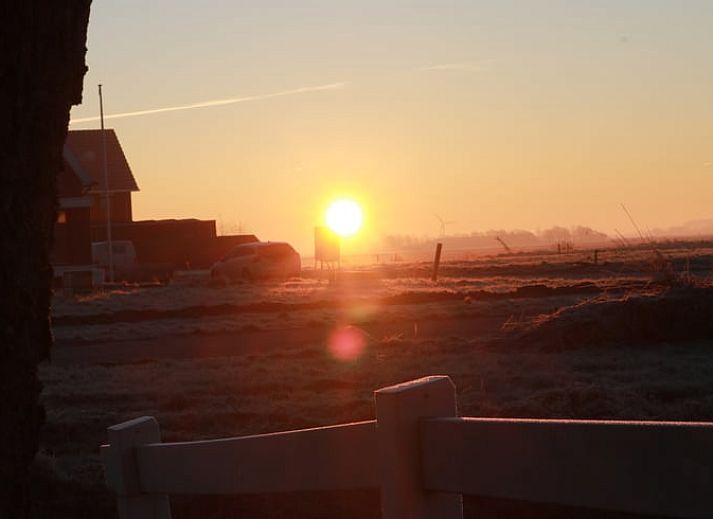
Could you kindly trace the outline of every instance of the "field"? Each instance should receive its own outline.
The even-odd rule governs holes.
[[[564,255],[536,253],[445,262],[438,282],[431,282],[429,263],[379,265],[352,270],[331,283],[312,270],[289,282],[212,286],[199,276],[157,288],[128,288],[83,297],[55,297],[53,322],[56,341],[52,363],[41,367],[47,418],[36,474],[38,496],[33,517],[112,517],[115,501],[103,485],[98,453],[107,426],[142,415],[154,415],[160,423],[164,441],[205,439],[324,425],[374,418],[373,389],[429,374],[449,374],[457,385],[460,413],[469,416],[679,420],[713,420],[712,294],[709,285],[713,254],[710,244],[687,245],[654,252],[648,249],[601,252],[595,265],[591,251]],[[174,498],[173,517],[378,517],[377,493],[359,492],[229,498]],[[466,517],[571,517],[573,511],[476,498],[465,498]]]

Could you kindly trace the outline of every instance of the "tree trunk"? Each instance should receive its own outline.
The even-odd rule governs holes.
[[[82,83],[86,68],[84,59],[90,0],[16,0],[3,3],[0,15],[0,517],[22,518],[28,515],[28,468],[37,450],[39,431],[45,413],[37,401],[42,386],[37,377],[37,364],[48,357],[52,341],[49,316],[52,274],[49,257],[56,214],[56,177],[62,165],[62,148],[66,135],[71,105],[81,102]]]

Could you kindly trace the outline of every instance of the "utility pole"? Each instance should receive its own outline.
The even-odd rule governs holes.
[[[107,150],[106,135],[104,124],[103,99],[102,94],[102,85],[99,83],[98,88],[100,108],[100,114],[103,156],[103,166],[105,189],[106,230],[106,240],[108,252],[109,268],[109,282],[114,283],[114,278],[113,249],[112,242],[111,211],[111,205],[109,185]]]

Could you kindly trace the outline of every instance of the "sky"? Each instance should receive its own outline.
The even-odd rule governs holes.
[[[325,209],[333,198],[352,197],[364,207],[365,227],[344,245],[350,251],[376,250],[385,234],[439,235],[443,218],[449,234],[504,229],[541,229],[582,224],[611,234],[614,229],[634,232],[620,205],[624,202],[641,226],[654,229],[713,217],[713,2],[692,0],[544,1],[395,1],[385,0],[277,1],[93,0],[90,21],[83,103],[73,109],[70,129],[99,128],[97,84],[103,83],[105,115],[125,114],[105,122],[117,132],[141,191],[133,195],[134,219],[194,217],[217,220],[219,233],[254,232],[262,239],[291,241],[304,254],[312,251],[313,226],[323,223]]]

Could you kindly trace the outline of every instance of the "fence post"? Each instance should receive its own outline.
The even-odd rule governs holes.
[[[432,281],[437,281],[440,262],[442,249],[442,243],[438,242],[436,248],[433,265],[432,277]]]
[[[154,417],[145,416],[107,428],[109,442],[108,446],[102,446],[102,455],[107,483],[117,493],[118,511],[119,519],[171,519],[169,496],[159,495],[142,494],[140,484],[140,476],[136,462],[135,446],[160,442],[160,432],[158,423]]]
[[[375,391],[378,451],[380,466],[382,519],[462,519],[462,495],[456,494],[424,491],[421,461],[421,446],[419,430],[419,419],[429,417],[446,417],[457,416],[455,388],[449,376],[430,376]]]

